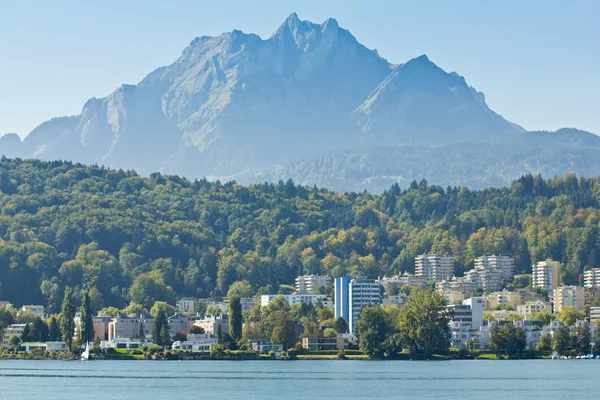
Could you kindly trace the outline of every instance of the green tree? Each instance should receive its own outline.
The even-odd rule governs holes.
[[[584,311],[579,310],[572,306],[567,306],[562,309],[558,314],[558,319],[565,325],[570,326],[574,325],[577,320],[581,320],[585,319],[586,315]]]
[[[122,314],[128,315],[135,314],[139,316],[143,314],[149,314],[148,310],[141,305],[141,304],[133,302],[130,302],[128,306],[122,310]]]
[[[588,322],[584,322],[586,323],[582,324],[574,329],[574,346],[576,351],[580,354],[588,354],[591,350],[592,336],[590,331],[590,327]]]
[[[51,341],[59,341],[63,338],[62,337],[59,324],[55,316],[53,315],[50,319],[48,325],[48,340]]]
[[[153,326],[152,331],[152,339],[155,344],[164,347],[169,344],[168,331],[168,321],[166,313],[162,310],[160,310],[155,317]]]
[[[555,330],[553,336],[552,340],[554,352],[555,350],[560,356],[571,349],[571,344],[570,331],[567,326],[561,326]]]
[[[220,307],[216,304],[211,304],[213,305],[209,305],[206,310],[206,315],[217,316],[221,315],[222,311]]]
[[[327,338],[333,338],[337,336],[338,332],[333,328],[326,328],[323,333],[323,336]]]
[[[21,334],[20,338],[22,342],[28,342],[32,341],[31,336],[31,329],[30,324],[25,324],[25,326]]]
[[[431,291],[419,291],[417,290],[412,292],[406,304],[400,309],[399,318],[399,329],[404,338],[405,345],[412,351],[424,353],[426,357],[430,357],[434,353],[442,353],[447,352],[450,346],[449,324],[452,316],[446,306],[445,299],[439,293]]]
[[[552,350],[552,336],[550,333],[546,333],[541,336],[536,348],[539,351],[547,351]]]
[[[391,327],[388,322],[385,312],[379,305],[373,305],[362,308],[358,321],[358,328],[359,346],[361,350],[371,358],[383,358],[385,354],[384,342],[391,331]]]
[[[143,341],[147,338],[146,337],[143,323],[141,320],[140,323],[137,338]]]
[[[83,296],[82,303],[80,309],[80,327],[79,332],[80,338],[82,343],[86,344],[90,342],[93,342],[94,338],[93,312],[92,310],[91,299],[88,292],[86,291]]]
[[[253,290],[251,285],[248,280],[243,280],[241,281],[236,281],[231,284],[227,293],[227,297],[230,298],[233,296],[237,296],[241,298],[247,297],[251,297],[253,294]]]
[[[201,299],[196,302],[194,306],[194,312],[195,312],[200,315],[204,316],[207,310],[207,304],[205,300]]]
[[[348,329],[348,324],[346,320],[341,317],[337,317],[339,318],[336,318],[334,323],[332,327],[339,333],[347,333]]]
[[[293,347],[296,342],[294,324],[288,312],[284,310],[276,310],[269,315],[269,318],[274,326],[270,338],[271,343],[283,345],[285,349]]]
[[[75,311],[75,307],[72,289],[70,287],[66,287],[63,300],[62,307],[61,306],[60,325],[61,335],[63,340],[66,344],[68,349],[72,349],[72,345],[75,325],[74,323]]]
[[[241,301],[239,295],[233,295],[229,299],[229,310],[228,314],[229,324],[229,332],[234,341],[238,341],[242,336],[242,329],[243,321]]]
[[[159,313],[164,313],[168,316],[171,316],[177,312],[177,308],[165,302],[160,301],[156,301],[158,302],[155,302],[150,311],[150,313],[155,319]]]
[[[18,336],[12,336],[9,340],[8,345],[12,348],[14,352],[18,352],[20,348],[21,344],[21,338]]]
[[[173,288],[165,283],[164,274],[160,271],[156,270],[138,275],[134,280],[129,290],[129,294],[131,301],[140,304],[146,308],[150,308],[155,302],[160,301],[168,303],[175,303],[175,298]]]
[[[502,351],[503,347],[502,338],[500,328],[496,323],[489,328],[489,349],[494,352],[497,358],[499,357]]]
[[[30,341],[43,342],[48,341],[49,332],[48,327],[40,318],[37,318],[31,325],[30,323],[31,329],[29,337]]]
[[[546,310],[542,310],[542,311],[534,313],[533,314],[531,318],[533,320],[537,320],[542,321],[544,325],[549,325],[552,321],[554,319],[554,315],[550,312]]]

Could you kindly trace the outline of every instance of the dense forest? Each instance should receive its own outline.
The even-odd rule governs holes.
[[[456,275],[461,275],[479,255],[492,253],[515,256],[517,273],[530,272],[531,262],[549,257],[564,263],[563,278],[565,284],[577,284],[585,267],[600,267],[598,247],[600,220],[600,179],[568,175],[546,181],[538,176],[524,176],[507,188],[490,188],[476,191],[455,187],[443,188],[420,181],[403,190],[396,184],[380,195],[365,193],[336,193],[328,190],[294,185],[292,181],[247,186],[203,180],[189,181],[181,177],[153,174],[145,179],[132,171],[115,170],[60,161],[52,162],[1,158],[0,169],[0,299],[16,304],[41,303],[58,313],[65,286],[73,287],[77,296],[88,289],[95,310],[108,306],[123,307],[133,301],[149,307],[157,300],[173,303],[178,296],[204,297],[225,295],[233,281],[248,281],[255,291],[277,291],[281,285],[291,285],[298,274],[320,273],[334,276],[362,274],[374,277],[414,270],[414,256],[424,252],[449,253],[456,257]]]

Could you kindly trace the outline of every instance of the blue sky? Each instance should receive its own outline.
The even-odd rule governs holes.
[[[235,29],[256,33],[265,38],[271,35],[291,12],[297,12],[300,18],[319,23],[332,16],[369,48],[376,48],[382,56],[395,64],[423,54],[447,71],[455,71],[464,76],[468,83],[485,94],[490,108],[528,129],[554,130],[563,127],[576,127],[600,134],[600,22],[600,1],[595,0],[411,1],[306,0],[300,1],[272,0],[237,1],[69,0],[42,1],[24,0],[0,0],[0,133],[15,132],[24,136],[41,122],[55,116],[78,114],[87,98],[105,96],[124,83],[137,83],[154,68],[172,63],[195,36],[214,35]]]

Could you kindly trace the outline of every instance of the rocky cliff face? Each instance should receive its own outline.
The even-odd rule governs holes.
[[[79,116],[55,118],[40,125],[21,142],[13,134],[0,138],[0,153],[10,156],[71,160],[120,168],[134,168],[144,175],[156,171],[181,174],[191,178],[204,176],[248,182],[278,178],[290,168],[317,171],[316,175],[327,176],[334,173],[322,160],[333,153],[362,151],[370,146],[424,145],[428,146],[461,143],[465,146],[499,143],[508,139],[518,141],[527,136],[519,126],[507,121],[487,107],[483,94],[470,87],[462,76],[444,71],[423,55],[397,67],[362,45],[333,19],[317,24],[301,20],[293,13],[269,39],[235,30],[215,37],[201,37],[194,39],[173,64],[154,70],[137,85],[123,85],[105,98],[88,100]],[[311,183],[310,179],[300,176],[302,182]],[[388,171],[394,165],[382,166]],[[567,136],[559,134],[559,142]]]

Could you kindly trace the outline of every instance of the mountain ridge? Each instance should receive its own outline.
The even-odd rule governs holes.
[[[587,140],[584,133],[545,135],[535,132],[529,133],[515,123],[508,121],[487,106],[484,94],[469,86],[465,78],[454,72],[447,73],[424,55],[395,66],[373,50],[366,48],[332,17],[320,24],[302,20],[293,12],[268,39],[235,30],[215,36],[201,36],[193,39],[173,63],[153,70],[136,85],[122,85],[106,97],[89,99],[77,116],[55,118],[41,124],[19,143],[13,136],[0,137],[0,153],[14,157],[70,160],[136,170],[145,175],[155,171],[197,178],[209,176],[249,183],[277,177],[288,167],[329,155],[387,146],[394,153],[396,146],[409,145],[430,146],[463,144],[466,154],[482,145],[503,146],[505,158],[514,157],[515,152],[507,148],[507,140],[518,146],[520,142],[536,154],[535,140],[550,140],[564,152],[580,153],[577,143]],[[443,183],[456,180],[442,170],[439,175]],[[568,164],[551,169],[564,173]],[[325,169],[318,174],[324,176],[333,171]],[[310,184],[306,177],[297,177],[300,181]]]

